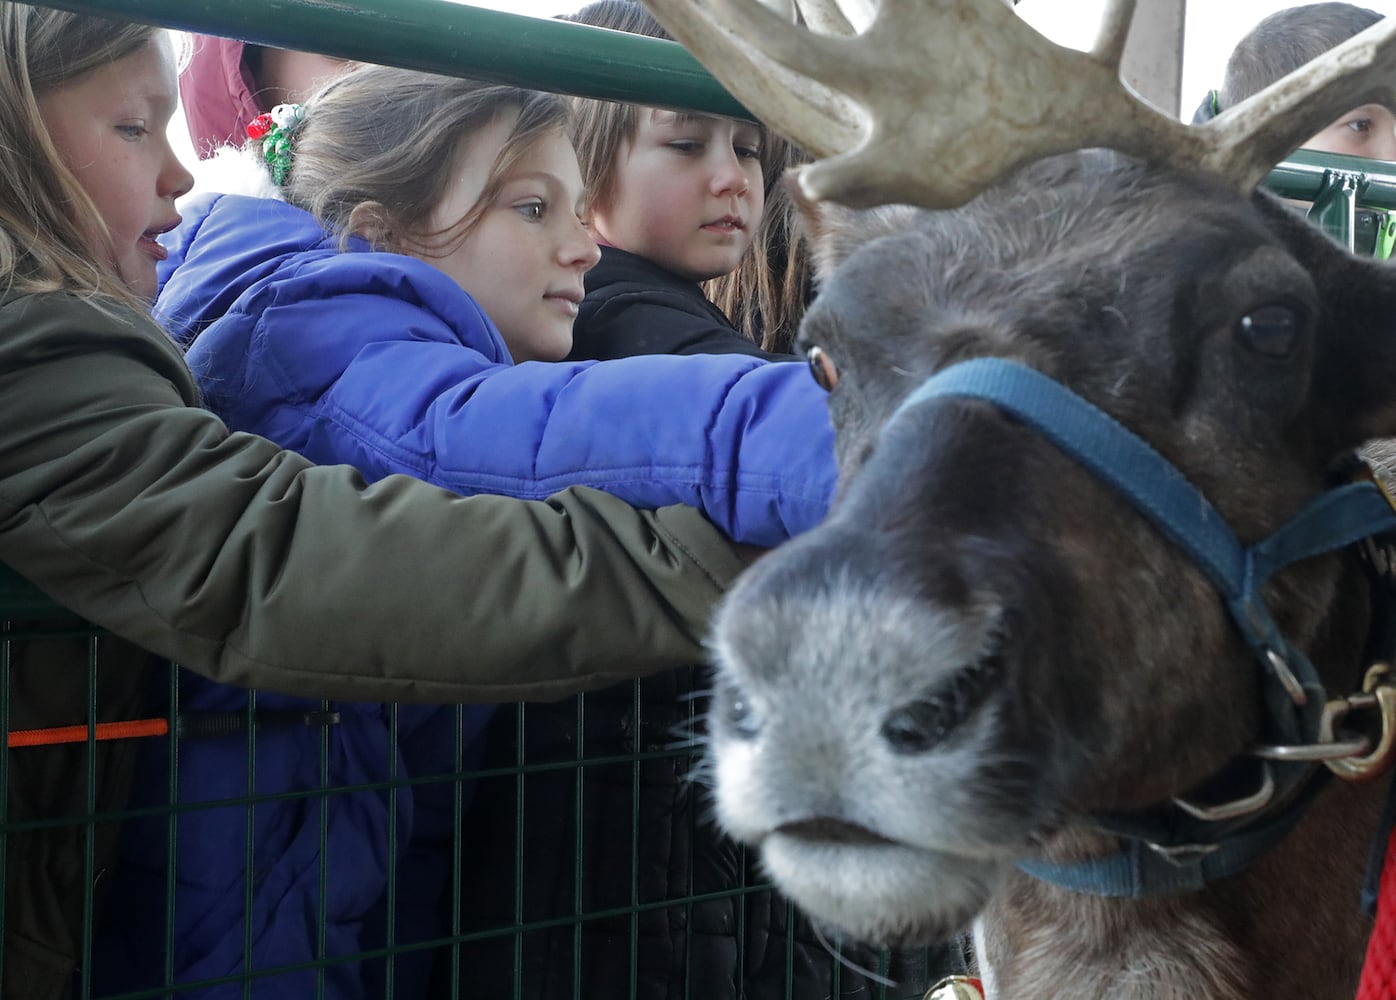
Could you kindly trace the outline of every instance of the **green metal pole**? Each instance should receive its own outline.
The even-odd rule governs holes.
[[[49,0],[46,5],[77,12],[116,17],[197,33],[229,36],[268,46],[317,52],[334,56],[587,97],[673,107],[743,118],[753,117],[678,43],[559,21],[518,15],[434,0],[355,0],[351,3],[327,3],[322,0]]]
[[[1342,155],[1316,152],[1301,149],[1294,152],[1267,176],[1263,186],[1283,197],[1313,201],[1324,187],[1325,176],[1331,172],[1349,174],[1362,181],[1360,202],[1363,207],[1396,210],[1396,163]]]
[[[262,45],[301,50],[586,97],[664,106],[745,118],[754,117],[679,44],[559,21],[504,13],[441,0],[355,0],[330,4],[321,0],[45,0],[50,6],[86,13],[119,17],[191,32],[230,36]],[[1372,161],[1300,150],[1270,173],[1263,184],[1281,196],[1310,201],[1319,194],[1327,168],[1366,176],[1363,205],[1396,210],[1396,164],[1373,172]]]

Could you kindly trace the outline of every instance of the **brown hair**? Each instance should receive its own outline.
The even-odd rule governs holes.
[[[619,152],[637,134],[641,105],[573,98],[575,122],[574,143],[591,204],[608,196],[614,185]],[[574,13],[558,19],[667,40],[673,39],[638,0],[596,0]],[[759,124],[762,137],[760,158],[766,195],[770,196],[787,156],[788,143]]]
[[[59,155],[39,110],[39,97],[97,68],[115,62],[156,41],[161,28],[15,3],[0,2],[0,164],[0,277],[5,293],[31,294],[65,289],[100,296],[137,308],[149,307],[129,290],[115,268],[110,234],[97,208]]]
[[[733,271],[703,283],[704,292],[744,334],[770,352],[788,352],[810,291],[810,266],[804,237],[793,224],[792,207],[779,182],[786,167],[805,158],[790,142],[762,127],[761,161],[766,205],[761,224],[739,266]],[[620,155],[625,144],[633,140],[638,130],[640,105],[573,98],[576,122],[574,143],[591,204],[611,196]],[[671,41],[671,37],[647,9],[635,0],[597,0],[559,19]]]
[[[1381,20],[1382,15],[1372,10],[1347,3],[1326,2],[1305,5],[1279,11],[1263,19],[1238,43],[1228,60],[1223,85],[1217,96],[1218,110],[1226,109],[1250,97],[1334,47]]]
[[[555,95],[383,66],[362,66],[329,83],[308,100],[306,117],[295,136],[295,154],[285,187],[288,201],[309,211],[344,240],[355,234],[383,249],[445,255],[466,238],[510,170],[544,135],[569,132],[571,118],[565,100]],[[517,116],[475,206],[464,217],[441,230],[428,230],[430,216],[449,188],[461,139],[506,115]]]
[[[751,247],[736,270],[703,283],[704,294],[745,334],[767,352],[791,353],[798,327],[812,293],[813,273],[808,236],[798,219],[796,206],[786,183],[776,183],[768,195],[763,218]],[[796,148],[787,144],[789,167],[808,159]]]

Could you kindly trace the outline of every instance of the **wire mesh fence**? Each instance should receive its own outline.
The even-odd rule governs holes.
[[[956,946],[898,952],[839,947],[827,941],[763,880],[752,854],[716,832],[700,765],[704,671],[693,668],[552,704],[502,706],[491,713],[476,706],[404,706],[316,702],[217,686],[168,664],[150,667],[140,699],[115,710],[104,703],[104,672],[130,666],[104,660],[108,636],[80,622],[29,618],[0,624],[0,725],[9,746],[0,779],[10,790],[0,820],[6,846],[22,838],[76,839],[81,845],[75,998],[217,997],[782,998],[847,997],[916,998],[960,961]],[[42,682],[53,643],[86,647],[87,724],[41,725],[16,699]],[[68,785],[63,814],[33,815],[15,794],[39,774]],[[0,850],[0,875],[7,887],[0,929],[11,907],[28,905],[8,891],[13,872]]]

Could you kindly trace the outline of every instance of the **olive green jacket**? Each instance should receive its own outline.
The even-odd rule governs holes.
[[[368,486],[347,467],[318,467],[255,436],[231,433],[198,404],[194,383],[178,350],[148,318],[63,293],[0,300],[0,559],[65,607],[123,639],[104,640],[97,680],[98,722],[132,717],[143,687],[150,651],[217,680],[307,696],[362,701],[495,702],[551,698],[698,659],[710,607],[745,560],[701,515],[685,507],[642,513],[600,492],[576,488],[539,503],[492,497],[462,498],[402,476]],[[77,825],[12,831],[4,857],[4,997],[60,998],[80,950],[84,888],[110,858],[111,832]],[[89,701],[86,642],[55,639],[10,643],[9,729],[85,723]],[[6,820],[11,824],[83,814],[88,803],[86,746],[9,750]],[[93,793],[99,809],[121,807],[127,789],[130,743],[100,744]]]

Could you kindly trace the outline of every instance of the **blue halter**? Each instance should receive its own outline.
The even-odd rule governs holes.
[[[1263,669],[1265,706],[1276,735],[1286,744],[1316,744],[1327,693],[1309,658],[1282,635],[1265,604],[1261,588],[1279,569],[1306,558],[1340,549],[1369,537],[1396,530],[1396,512],[1378,487],[1370,482],[1349,483],[1322,494],[1270,536],[1250,546],[1242,546],[1217,511],[1179,471],[1148,444],[1103,411],[1037,370],[1004,359],[986,358],[955,364],[931,376],[902,403],[892,418],[926,401],[950,397],[987,400],[1034,429],[1121,493],[1158,528],[1191,556],[1223,597],[1235,623]],[[1102,828],[1123,837],[1127,846],[1119,855],[1062,865],[1028,858],[1018,864],[1027,874],[1070,890],[1098,895],[1140,897],[1175,893],[1238,872],[1287,833],[1319,786],[1313,763],[1278,762],[1274,802],[1284,809],[1259,812],[1239,822],[1196,821],[1176,808],[1167,822],[1133,817],[1098,817]]]

